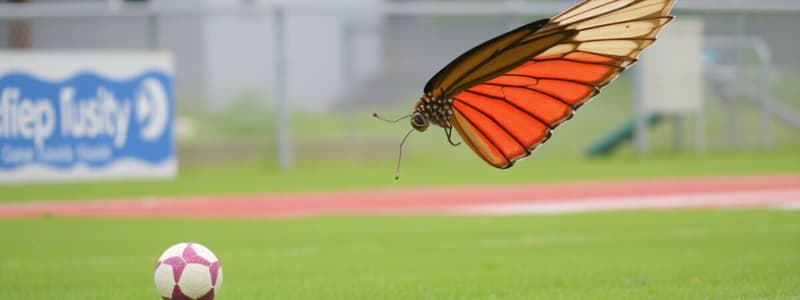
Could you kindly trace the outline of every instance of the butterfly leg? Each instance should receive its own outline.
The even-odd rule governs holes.
[[[462,143],[461,142],[455,143],[452,141],[452,127],[448,127],[450,128],[444,128],[448,141],[452,146],[458,146]]]

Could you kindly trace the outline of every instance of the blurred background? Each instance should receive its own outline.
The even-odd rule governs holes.
[[[374,111],[391,118],[411,111],[429,77],[459,54],[496,35],[523,24],[552,16],[579,1],[522,1],[297,0],[293,1],[231,0],[0,0],[0,49],[5,50],[168,50],[174,55],[176,107],[174,129],[180,170],[176,181],[143,185],[97,184],[53,190],[6,186],[4,195],[13,199],[71,197],[65,190],[81,189],[81,197],[362,187],[391,185],[399,142],[409,126],[405,121],[391,125],[371,118]],[[675,10],[676,22],[664,31],[664,41],[643,55],[643,60],[577,112],[576,117],[556,130],[550,142],[537,150],[532,159],[507,172],[494,171],[464,146],[453,149],[439,130],[412,135],[404,156],[402,184],[454,184],[706,174],[785,171],[798,171],[796,156],[800,147],[800,44],[800,3],[795,0],[678,0]],[[685,69],[697,76],[680,76]]]

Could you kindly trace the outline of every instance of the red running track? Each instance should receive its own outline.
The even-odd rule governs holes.
[[[654,179],[617,181],[537,184],[533,185],[396,189],[382,189],[332,192],[309,192],[251,195],[187,197],[156,199],[118,199],[107,201],[13,203],[0,204],[0,218],[32,218],[46,215],[72,217],[131,218],[280,218],[328,215],[379,215],[402,214],[491,215],[574,212],[611,210],[667,209],[728,208],[777,208],[800,209],[800,174],[790,175]]]

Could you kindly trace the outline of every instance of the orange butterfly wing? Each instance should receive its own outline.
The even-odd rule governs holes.
[[[515,161],[527,157],[538,146],[549,138],[553,129],[570,118],[576,110],[636,61],[641,51],[652,43],[660,29],[673,18],[667,14],[675,0],[587,0],[554,18],[528,40],[536,39],[538,35],[551,35],[555,32],[573,30],[578,33],[569,35],[561,41],[509,71],[460,91],[452,97],[453,117],[449,120],[467,144],[488,163],[499,168],[510,168]]]

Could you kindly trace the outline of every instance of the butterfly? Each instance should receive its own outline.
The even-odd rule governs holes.
[[[454,146],[460,145],[452,141],[452,128],[456,129],[461,138],[479,157],[492,166],[503,169],[510,168],[518,160],[530,156],[532,151],[550,138],[553,130],[573,116],[574,112],[634,63],[642,51],[654,42],[661,29],[673,19],[669,14],[675,0],[585,0],[552,18],[535,21],[486,41],[459,56],[434,75],[424,87],[422,96],[411,114],[393,122],[409,117],[412,128],[406,135],[400,145],[400,158],[406,140],[412,131],[425,132],[431,124],[442,127],[448,140]],[[395,178],[399,178],[399,161]]]

